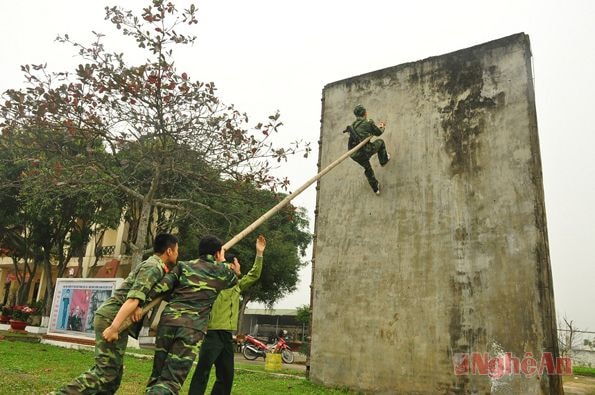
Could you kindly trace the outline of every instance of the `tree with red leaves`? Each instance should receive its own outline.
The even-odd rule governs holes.
[[[118,7],[105,7],[106,17],[125,38],[132,39],[148,59],[142,64],[130,64],[123,53],[111,52],[104,47],[103,34],[95,33],[95,41],[89,45],[78,43],[66,35],[56,38],[60,42],[72,45],[78,52],[81,62],[74,72],[50,72],[45,65],[26,65],[21,67],[29,84],[25,88],[8,90],[0,107],[0,126],[4,135],[36,161],[43,161],[47,151],[56,159],[55,165],[42,164],[44,169],[54,169],[52,176],[60,185],[81,188],[102,184],[128,196],[129,213],[133,213],[131,246],[133,266],[140,262],[145,249],[151,245],[151,223],[156,210],[165,210],[174,214],[200,208],[225,218],[225,210],[216,210],[209,204],[213,195],[226,193],[224,180],[232,180],[272,189],[287,186],[287,180],[279,180],[271,175],[272,166],[298,152],[308,155],[310,148],[301,142],[294,142],[285,147],[277,147],[270,141],[281,125],[279,113],[271,115],[268,120],[249,127],[248,116],[231,105],[224,104],[217,96],[214,84],[194,80],[185,72],[179,72],[175,66],[173,49],[177,46],[192,44],[197,37],[185,31],[198,22],[196,6],[179,11],[172,2],[153,0],[138,15]],[[83,147],[73,155],[72,146]],[[66,159],[58,160],[63,153]]]

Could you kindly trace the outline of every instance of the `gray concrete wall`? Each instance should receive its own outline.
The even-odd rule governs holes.
[[[366,74],[327,85],[323,90],[320,167],[326,166],[346,150],[347,135],[340,132],[353,120],[353,105],[363,103],[372,119],[388,122],[383,137],[393,157],[387,166],[381,169],[375,157],[372,163],[382,187],[381,196],[374,196],[364,177],[362,169],[350,159],[319,181],[314,249],[311,378],[317,382],[377,393],[430,394],[469,394],[476,393],[553,394],[562,391],[559,377],[510,375],[497,379],[479,375],[454,375],[453,357],[461,353],[489,352],[492,356],[508,352],[521,359],[530,351],[539,361],[544,351],[557,353],[552,282],[550,269],[539,149],[528,36],[519,34],[460,51]]]
[[[572,360],[573,366],[580,366],[595,367],[595,350],[581,349],[575,349],[570,352]]]

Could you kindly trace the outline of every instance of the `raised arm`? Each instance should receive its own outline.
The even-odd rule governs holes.
[[[251,269],[245,276],[240,279],[238,283],[240,288],[240,292],[242,292],[251,286],[259,279],[262,272],[263,262],[263,254],[266,247],[266,240],[263,235],[259,235],[256,241],[256,255],[254,263]]]
[[[368,122],[370,133],[376,136],[380,136],[384,131],[385,125],[385,123],[381,121],[378,126],[374,123],[374,121],[370,119]]]

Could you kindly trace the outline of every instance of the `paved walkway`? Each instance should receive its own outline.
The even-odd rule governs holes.
[[[595,377],[577,376],[564,376],[563,381],[564,391],[566,395],[591,395],[595,394]]]
[[[264,366],[265,362],[263,358],[260,357],[255,360],[251,361],[244,358],[242,354],[236,353],[234,359],[236,363],[249,364]],[[283,363],[282,366],[285,369],[293,369],[298,371],[305,372],[306,368],[305,364],[301,363],[295,363],[290,364]],[[296,362],[299,362],[299,355],[295,354]],[[304,360],[305,363],[305,357]]]
[[[306,372],[305,360],[305,356],[295,353],[295,362],[291,364],[282,363],[282,368],[287,369],[292,369],[301,372]],[[255,360],[249,360],[245,359],[243,355],[237,352],[234,357],[234,361],[237,363],[252,365],[265,366],[265,361],[261,356]],[[147,354],[135,353],[133,349],[128,349],[127,354],[138,358],[145,359],[153,359],[153,354]],[[196,360],[194,363],[196,364]]]

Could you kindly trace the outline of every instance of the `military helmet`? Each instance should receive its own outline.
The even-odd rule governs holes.
[[[361,104],[357,104],[359,105],[356,105],[353,112],[354,112],[355,116],[360,117],[364,116],[366,112],[366,110]]]

